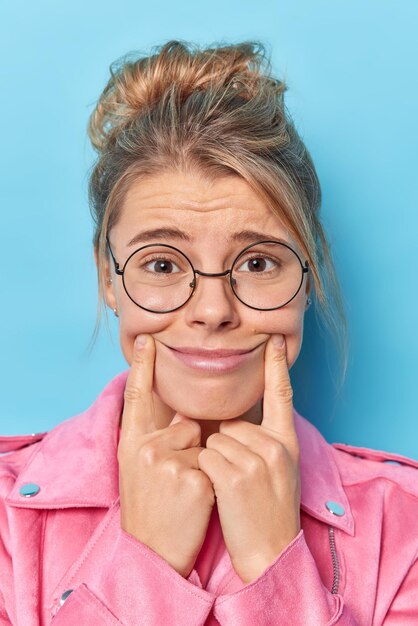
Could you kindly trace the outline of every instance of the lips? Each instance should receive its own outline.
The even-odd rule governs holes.
[[[250,352],[256,348],[242,349],[217,349],[185,347],[171,347],[171,349],[181,353],[188,354],[205,357],[214,358],[218,357],[220,358],[243,354]]]
[[[245,349],[214,349],[187,347],[181,347],[173,348],[166,346],[169,351],[176,359],[188,368],[214,374],[220,374],[238,369],[241,366],[245,364],[248,360],[252,358],[252,352],[257,348]]]

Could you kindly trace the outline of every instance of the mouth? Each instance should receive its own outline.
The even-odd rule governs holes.
[[[201,356],[213,358],[219,357],[220,358],[248,353],[254,350],[257,346],[253,348],[243,349],[214,349],[198,347],[199,348],[189,347],[177,347],[175,348],[170,346],[171,349],[185,354],[191,354],[197,356]]]
[[[220,373],[232,371],[237,369],[251,359],[253,354],[260,345],[249,349],[208,349],[187,347],[173,348],[162,344],[177,361],[192,369],[215,373]]]

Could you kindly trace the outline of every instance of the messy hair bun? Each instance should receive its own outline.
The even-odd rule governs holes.
[[[222,94],[233,98],[240,97],[249,100],[258,96],[259,99],[281,97],[285,90],[284,83],[269,77],[260,72],[263,65],[267,68],[269,64],[265,56],[264,48],[260,44],[246,43],[220,48],[198,50],[197,46],[190,44],[185,45],[177,41],[170,41],[152,56],[135,59],[130,52],[110,65],[111,78],[105,88],[95,109],[90,117],[88,131],[93,146],[99,152],[105,150],[108,143],[117,142],[117,135],[125,125],[135,121],[164,99],[175,96],[179,105],[184,104],[188,98],[200,92],[212,93],[212,98],[207,98],[206,106],[209,110],[217,103],[213,101]]]
[[[186,42],[170,41],[152,50],[151,56],[130,52],[110,65],[110,78],[89,118],[88,133],[98,157],[92,169],[89,182],[89,200],[95,227],[93,241],[98,260],[99,306],[94,338],[98,332],[105,290],[106,236],[117,222],[126,192],[139,179],[167,171],[198,172],[207,177],[233,175],[242,177],[277,215],[297,243],[309,262],[314,282],[314,299],[319,318],[332,333],[339,348],[344,377],[347,364],[347,328],[341,293],[328,243],[319,218],[321,199],[320,185],[310,154],[296,130],[284,103],[285,83],[272,75],[270,62],[261,43],[251,42],[202,48]]]

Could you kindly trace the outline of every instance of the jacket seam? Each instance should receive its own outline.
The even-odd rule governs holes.
[[[46,532],[46,523],[47,519],[48,511],[42,511],[41,541],[39,546],[38,565],[38,595],[41,599],[41,607],[43,607],[44,592],[43,569],[42,565],[44,562],[45,536]]]
[[[112,521],[114,512],[112,508],[107,512],[108,518],[100,529],[96,529],[98,534],[94,537],[94,541],[85,547],[76,564],[75,569],[68,580],[68,585],[70,585],[75,579],[82,566],[95,547],[97,543],[104,533]],[[59,589],[63,582],[66,578],[68,572],[66,572],[61,579],[56,589]]]
[[[304,532],[302,528],[297,539],[293,540],[293,544],[287,547],[275,564],[272,565],[271,568],[266,568],[269,570],[273,571],[281,566],[283,562],[287,560],[293,551],[293,550],[297,548],[304,539]],[[267,569],[264,573],[257,579],[248,585],[244,588],[232,594],[232,596],[238,596],[242,594],[248,593],[252,591],[252,589],[258,586],[263,583],[264,574],[266,573]],[[230,593],[226,596],[219,596],[216,603],[218,607],[219,606],[230,599]]]
[[[106,618],[106,623],[113,626],[115,622],[122,625],[123,624],[110,610],[89,588],[85,583],[82,583],[76,587],[71,595],[72,597],[77,591],[79,595],[83,596],[83,594],[87,595],[90,604],[89,608],[91,608],[91,604],[93,604],[95,608],[100,610],[100,619]],[[64,608],[68,601],[68,606],[70,606],[70,599],[73,604],[75,600],[79,600],[78,596],[74,595],[75,596],[71,600],[71,596],[64,604]],[[58,615],[59,611],[55,614]],[[94,616],[97,617],[97,614]]]
[[[17,502],[16,496],[6,496],[9,505],[24,509],[36,509],[53,510],[60,509],[64,506],[68,506],[70,508],[84,507],[89,508],[111,508],[115,499],[108,498],[110,499],[105,502],[94,502],[91,500],[83,500],[59,499],[57,498],[52,501],[35,503],[31,501],[29,503],[26,499],[21,502]]]
[[[334,613],[328,622],[326,626],[334,626],[340,618],[342,615],[344,608],[344,601],[342,595],[338,594],[334,594],[332,597],[335,599],[335,603],[336,607]]]
[[[205,601],[208,605],[213,606],[214,598],[210,599],[190,589],[182,582],[177,579],[177,576],[182,576],[176,572],[175,577],[171,571],[169,572],[161,572],[166,576],[170,576],[174,583],[188,593],[196,597],[200,600]],[[129,541],[136,550],[140,551],[141,555],[146,557],[153,565],[159,569],[158,564],[156,564],[154,557],[142,549],[141,545],[138,545],[137,540],[133,537],[131,538],[126,532],[123,539]],[[187,580],[182,577],[184,581],[186,581],[189,586],[194,584]],[[210,593],[202,588],[202,589],[206,594]],[[150,550],[151,550],[145,543],[144,545]],[[158,554],[158,558],[162,558]],[[171,566],[166,562],[169,567]],[[175,572],[174,568],[172,572]]]
[[[3,478],[10,479],[10,478],[14,481],[18,480],[17,479],[17,475],[9,472],[5,471],[4,472],[0,471],[0,479],[5,479]],[[20,475],[20,470],[19,473]]]
[[[21,473],[23,473],[26,469],[29,464],[40,449],[41,445],[44,441],[44,439],[38,441],[33,443],[32,445],[35,446],[39,443],[39,447],[35,448],[25,461],[20,467],[16,475],[10,473],[6,471],[5,473],[1,472],[0,477],[5,476],[11,476],[17,481]],[[14,451],[7,453],[0,455],[0,462],[1,464],[2,458],[6,458],[8,454],[13,454],[19,451]],[[31,446],[26,446],[29,447]]]
[[[403,465],[417,469],[418,469],[418,459],[417,459],[393,452],[372,448],[367,448],[359,446],[351,446],[346,444],[336,443],[331,443],[332,448],[338,453],[342,452],[351,456],[358,456],[372,462],[381,462],[385,460],[395,460]]]
[[[353,482],[342,482],[343,488],[355,486],[359,486],[364,484],[369,483],[380,481],[384,481],[392,484],[400,489],[404,493],[409,496],[410,496],[416,500],[418,500],[418,494],[412,492],[403,485],[390,477],[382,476],[374,476],[361,480],[356,480]]]

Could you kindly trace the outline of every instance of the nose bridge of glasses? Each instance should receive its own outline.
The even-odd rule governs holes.
[[[201,276],[212,277],[221,277],[230,274],[231,270],[229,269],[223,272],[215,273],[209,273],[205,272],[195,269],[195,273],[201,275]]]
[[[204,272],[200,270],[194,269],[194,273],[200,276],[209,277],[223,277],[227,276],[231,274],[231,269],[225,270],[224,272],[212,273]],[[190,287],[195,288],[196,286],[196,282],[195,277],[191,283],[190,282]],[[235,284],[236,280],[231,276],[230,277],[230,283]]]

